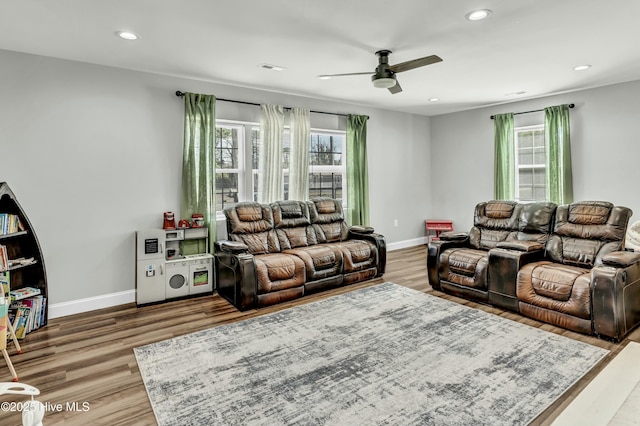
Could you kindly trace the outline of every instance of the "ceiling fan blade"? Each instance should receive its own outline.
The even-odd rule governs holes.
[[[395,94],[403,91],[402,90],[402,89],[399,82],[396,79],[396,84],[388,89],[391,93],[391,94]]]
[[[389,66],[389,70],[396,73],[402,72],[414,69],[420,67],[443,61],[440,57],[436,55],[429,56],[400,63],[395,65]]]
[[[357,73],[352,73],[334,74],[330,74],[318,75],[317,78],[322,79],[329,79],[335,77],[351,76],[358,75],[371,75],[375,73],[373,72],[361,72]]]

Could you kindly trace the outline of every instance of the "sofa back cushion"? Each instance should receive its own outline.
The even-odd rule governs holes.
[[[614,205],[608,202],[596,201],[588,201],[559,206],[556,211],[555,223],[552,235],[547,243],[547,254],[553,261],[576,266],[590,268],[601,263],[602,256],[614,251],[622,249],[624,245],[624,239],[629,219],[632,213],[628,208]]]
[[[553,223],[557,207],[556,203],[548,202],[524,203],[520,209],[518,225],[517,239],[523,241],[533,241],[538,242],[544,246],[546,243],[552,231]]]
[[[306,202],[290,200],[292,201],[278,201],[271,204],[276,232],[281,250],[285,250],[317,244],[316,234],[311,224],[309,204]]]
[[[309,203],[309,209],[311,222],[315,231],[318,243],[322,243],[333,242],[346,240],[348,235],[348,227],[345,221],[341,201],[328,198],[314,198]]]
[[[512,201],[500,201],[494,200],[480,203],[476,206],[474,214],[474,225],[469,234],[470,240],[470,244],[477,249],[488,250],[495,247],[500,242],[515,239],[517,235],[519,215],[522,205]]]
[[[274,223],[272,211],[270,206],[252,202],[242,202],[224,210],[225,218],[226,216],[228,238],[232,241],[242,242],[249,247],[249,252],[253,254],[275,253],[280,252],[280,248],[274,228]]]

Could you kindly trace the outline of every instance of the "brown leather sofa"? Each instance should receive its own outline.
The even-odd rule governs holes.
[[[360,226],[348,227],[345,221],[340,200],[320,198],[309,201],[278,201],[268,205],[251,202],[239,203],[224,211],[227,225],[228,240],[217,241],[215,257],[217,292],[240,310],[257,308],[295,299],[309,293],[362,281],[380,276],[384,273],[386,264],[386,242],[383,236],[373,232],[373,228]]]
[[[630,209],[605,202],[579,202],[554,208],[551,204],[542,205],[539,211],[534,204],[521,205],[518,223],[518,231],[489,249],[486,272],[486,300],[483,293],[476,300],[516,311],[526,316],[578,332],[618,341],[640,323],[640,253],[624,251],[624,239],[629,219],[632,213]],[[460,296],[469,298],[469,292],[451,291],[451,286],[439,285],[446,276],[447,251],[453,245],[466,243],[462,236],[442,234],[443,241],[430,244],[427,262],[430,282],[434,288]],[[546,221],[551,209],[553,221]]]
[[[440,241],[436,241],[429,245],[428,264],[429,282],[433,288],[462,297],[485,303],[499,290],[489,286],[490,254],[492,249],[503,245],[508,247],[516,242],[532,249],[541,249],[548,235],[556,205],[552,203],[519,204],[512,201],[493,201],[478,203],[474,213],[474,224],[469,233],[442,233]],[[541,251],[529,250],[530,254],[527,258],[531,260],[541,256]],[[515,288],[514,279],[511,279],[511,287]],[[500,289],[500,293],[510,291],[507,289]]]

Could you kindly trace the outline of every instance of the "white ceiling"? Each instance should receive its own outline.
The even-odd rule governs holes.
[[[0,49],[255,88],[428,115],[439,114],[640,79],[639,25],[640,1],[636,0],[525,0],[141,0],[0,0]],[[391,65],[436,53],[444,62],[397,74],[404,92],[394,95],[373,87],[368,75],[318,81],[317,74],[373,71],[377,63],[376,50],[389,49]],[[494,11],[485,21],[469,22],[464,17],[467,12],[481,7]],[[118,30],[129,30],[141,35],[138,41],[124,41],[113,34]],[[286,67],[284,72],[267,71],[259,67],[264,63]],[[580,72],[573,71],[574,65],[591,64],[593,68]],[[440,102],[427,101],[436,96]]]

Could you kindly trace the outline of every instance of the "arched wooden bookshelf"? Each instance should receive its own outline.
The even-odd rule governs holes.
[[[6,229],[0,229],[0,245],[5,246],[9,263],[8,267],[11,291],[27,287],[33,287],[39,289],[42,296],[48,300],[47,279],[43,255],[39,242],[29,219],[6,182],[0,182],[0,214],[15,215],[19,218],[20,226],[19,231],[6,232]],[[46,325],[48,320],[48,312],[47,303],[41,313],[43,314],[42,325]]]

